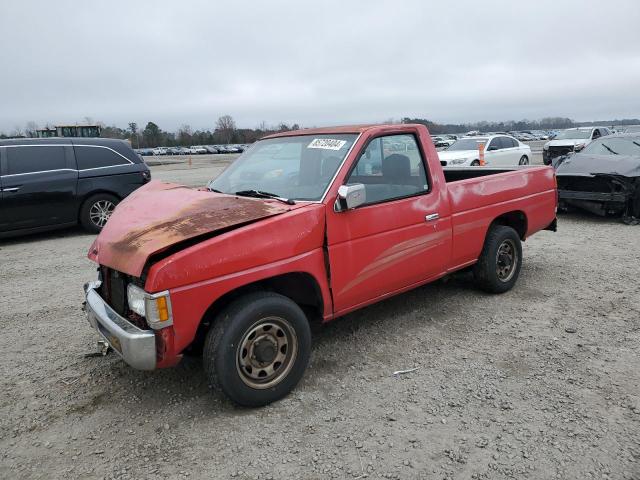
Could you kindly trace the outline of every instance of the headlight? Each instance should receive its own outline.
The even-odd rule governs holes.
[[[458,159],[453,159],[449,161],[449,164],[452,165],[456,165],[464,163],[468,161],[470,159],[468,158],[462,158]]]
[[[585,146],[584,142],[579,144],[576,144],[574,147],[574,151],[578,151],[582,150]]]
[[[133,284],[129,284],[127,288],[127,297],[129,308],[134,312],[141,316],[146,318],[148,325],[155,329],[159,329],[173,324],[170,296],[168,290],[154,294],[150,294]]]
[[[549,149],[549,145],[547,144],[546,143],[543,147],[543,150],[547,150]]]

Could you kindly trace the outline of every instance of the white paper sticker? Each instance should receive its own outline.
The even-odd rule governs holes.
[[[347,143],[345,140],[318,138],[316,138],[309,144],[307,148],[321,149],[332,150],[339,150]]]

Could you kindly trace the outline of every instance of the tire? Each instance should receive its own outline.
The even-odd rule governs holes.
[[[521,166],[525,165],[529,165],[529,161],[527,156],[525,155],[521,157],[519,161],[519,165]]]
[[[509,291],[515,284],[519,276],[522,263],[522,248],[520,238],[517,232],[511,227],[497,225],[490,228],[485,240],[482,252],[473,270],[475,280],[479,288],[490,293],[503,293]]]
[[[84,229],[92,233],[99,233],[102,229],[113,211],[119,202],[119,199],[113,195],[105,193],[100,193],[90,196],[82,205],[79,216],[80,222]]]
[[[311,333],[308,319],[298,305],[284,295],[268,292],[256,292],[244,296],[233,302],[217,316],[205,339],[203,354],[203,363],[206,376],[212,386],[219,389],[234,402],[242,406],[251,407],[264,406],[284,397],[294,388],[302,377],[309,362],[311,346]]]
[[[480,164],[479,160],[475,160],[471,162],[471,166],[480,166]]]

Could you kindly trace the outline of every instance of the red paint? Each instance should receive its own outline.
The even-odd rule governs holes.
[[[245,285],[279,275],[302,272],[315,280],[322,298],[323,316],[325,322],[353,310],[430,281],[475,262],[481,250],[488,227],[500,215],[510,212],[522,212],[527,220],[526,237],[548,226],[555,218],[556,196],[555,180],[552,167],[536,167],[455,182],[448,184],[426,127],[418,125],[387,125],[327,128],[281,133],[273,136],[355,133],[361,134],[322,203],[300,202],[290,207],[274,201],[239,198],[175,186],[166,187],[153,183],[138,190],[120,206],[90,250],[90,258],[135,276],[147,265],[146,290],[150,292],[170,290],[174,321],[171,332],[160,331],[159,351],[164,352],[158,366],[169,366],[178,361],[180,353],[190,344],[207,309],[221,296]],[[428,170],[430,192],[421,195],[337,213],[333,209],[339,186],[344,183],[351,166],[371,138],[391,134],[415,134]],[[156,261],[151,256],[187,239],[192,239],[194,244]],[[425,222],[425,215],[439,213],[439,220]],[[204,215],[205,223],[192,221],[194,215]]]

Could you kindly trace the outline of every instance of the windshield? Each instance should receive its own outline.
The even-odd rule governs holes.
[[[572,130],[567,130],[559,132],[554,138],[554,140],[575,139],[589,139],[591,136],[591,129],[583,130],[578,130],[574,129]]]
[[[243,191],[252,190],[272,193],[283,198],[315,201],[320,200],[339,167],[357,138],[357,134],[329,134],[327,135],[305,135],[268,139],[257,142],[247,150],[228,168],[218,177],[209,183],[208,188],[230,194]]]
[[[592,142],[580,153],[596,155],[623,155],[640,156],[640,136],[636,137],[605,137]]]
[[[447,148],[448,151],[457,150],[477,150],[480,148],[477,146],[481,143],[487,144],[488,139],[484,137],[476,137],[472,138],[465,138],[455,141],[452,145]]]

